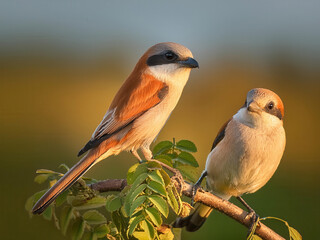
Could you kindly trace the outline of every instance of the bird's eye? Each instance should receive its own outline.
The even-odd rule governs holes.
[[[165,53],[165,57],[168,61],[172,61],[176,59],[177,57],[173,52],[169,51],[170,52]]]
[[[271,110],[274,108],[274,102],[270,102],[270,104],[269,102],[267,107],[270,111]]]

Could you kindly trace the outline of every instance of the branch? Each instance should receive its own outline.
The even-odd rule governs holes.
[[[248,228],[250,227],[251,217],[249,213],[228,201],[222,199],[212,194],[201,189],[199,189],[196,194],[194,198],[195,202],[199,202],[211,207],[232,218]],[[126,179],[109,179],[90,185],[91,188],[100,192],[117,191],[121,191],[127,184]],[[260,222],[257,227],[255,233],[263,239],[268,240],[286,240],[265,225]],[[182,190],[182,194],[188,197],[192,198],[192,185],[184,182],[180,190]],[[179,183],[173,178],[170,180],[175,184],[177,188],[180,187],[180,183]]]

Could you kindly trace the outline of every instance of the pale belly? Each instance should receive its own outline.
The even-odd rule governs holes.
[[[245,193],[251,193],[256,191],[265,185],[275,172],[279,164],[284,151],[285,139],[279,136],[280,132],[271,134],[260,134],[249,128],[240,128],[237,137],[231,136],[226,136],[208,156],[206,170],[207,168],[208,175],[207,179],[208,187],[214,192],[224,198],[228,198],[231,196],[239,196]],[[243,133],[250,137],[243,138]]]

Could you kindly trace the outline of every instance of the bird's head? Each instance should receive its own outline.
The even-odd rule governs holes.
[[[238,115],[242,121],[250,123],[254,126],[275,126],[282,123],[284,115],[284,106],[282,101],[278,95],[270,90],[262,88],[256,88],[249,91],[247,95],[245,103],[240,110]]]
[[[147,50],[140,60],[146,69],[146,73],[150,74],[154,77],[160,80],[169,84],[174,83],[185,84],[188,79],[190,72],[192,68],[198,68],[199,66],[198,62],[194,59],[192,54],[190,50],[184,46],[176,43],[170,42],[165,42],[163,43],[159,43],[153,46]]]

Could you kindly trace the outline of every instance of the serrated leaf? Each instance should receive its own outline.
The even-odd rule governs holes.
[[[302,240],[302,236],[300,234],[297,230],[290,226],[288,226],[289,234],[290,234],[290,238],[293,240]]]
[[[176,214],[179,215],[179,214],[181,210],[181,206],[179,204],[178,200],[177,200],[174,192],[173,191],[174,185],[173,187],[169,187],[167,188],[168,196],[167,200],[169,204]]]
[[[199,167],[199,166],[196,160],[193,155],[187,152],[182,152],[173,160],[180,162],[180,163],[190,165],[194,167]]]
[[[110,229],[108,225],[106,224],[102,224],[102,225],[95,227],[93,233],[94,231],[94,233],[98,238],[102,238],[106,236],[109,232],[110,234]]]
[[[146,184],[142,184],[136,188],[135,189],[130,195],[128,199],[128,200],[131,204],[138,196],[139,195],[142,193],[143,193],[144,189],[148,186]]]
[[[197,152],[197,149],[194,143],[188,140],[181,140],[176,144],[175,148],[176,148],[183,151],[193,152]]]
[[[60,195],[59,194],[55,201],[57,207],[61,206],[67,199],[68,193],[69,195],[69,190],[67,190],[63,191]]]
[[[112,212],[117,210],[122,206],[121,199],[120,197],[113,195],[109,195],[111,196],[108,196],[106,203],[106,207],[107,211]]]
[[[43,213],[42,215],[45,220],[49,220],[49,222],[52,218],[52,214],[53,208],[54,207],[51,206],[47,207],[47,208]]]
[[[149,239],[154,239],[155,235],[155,231],[153,226],[148,220],[144,220],[144,222],[143,220],[141,224],[142,230],[143,228],[145,232],[149,235]]]
[[[85,212],[82,217],[84,220],[90,224],[101,224],[106,222],[106,219],[104,215],[103,215],[99,212],[95,210],[90,210],[86,212]]]
[[[192,166],[188,165],[180,165],[178,166],[177,167],[177,168],[181,173],[183,177],[188,179],[189,180],[193,182],[196,182],[198,179],[199,174],[199,170],[196,168]]]
[[[144,162],[143,164],[136,164],[129,168],[127,175],[127,181],[128,185],[129,185],[133,184],[138,177],[142,175],[140,174],[147,173],[148,171],[147,166]]]
[[[50,175],[48,174],[41,174],[37,175],[34,179],[34,183],[35,182],[39,184],[43,183],[47,180]]]
[[[157,182],[153,181],[150,181],[147,186],[148,188],[154,192],[159,194],[165,197],[166,197],[167,194],[166,191],[165,187],[161,184]]]
[[[134,200],[130,208],[130,217],[134,212],[135,210],[143,204],[146,199],[146,196],[138,196],[140,197],[136,198],[135,202]]]
[[[148,174],[148,175],[150,179],[163,185],[164,186],[165,186],[164,179],[163,179],[161,174],[159,170],[154,170],[156,171],[153,171],[149,173]]]
[[[81,219],[76,220],[72,226],[72,240],[80,240],[82,238],[84,231],[85,225],[85,221]]]
[[[134,232],[138,224],[143,220],[144,220],[144,216],[142,215],[138,215],[140,216],[137,216],[133,218],[132,219],[130,223],[128,231],[128,235],[132,235]]]
[[[66,234],[68,226],[69,226],[70,221],[73,217],[73,211],[72,207],[68,206],[65,206],[62,210],[60,216],[60,227],[63,234],[64,235]]]
[[[170,184],[171,180],[169,175],[162,169],[161,168],[160,173],[165,183],[165,186],[168,186]]]
[[[146,212],[154,224],[154,225],[158,227],[159,226],[162,224],[162,219],[160,214],[158,210],[152,207],[147,207],[149,208],[145,209]]]
[[[161,197],[157,195],[151,195],[149,196],[148,197],[148,198],[154,205],[162,214],[163,215],[166,217],[168,217],[169,211],[168,206],[165,200]]]
[[[153,156],[159,155],[160,154],[169,150],[173,147],[173,143],[169,141],[163,141],[159,143],[154,147],[152,153],[153,151]]]

